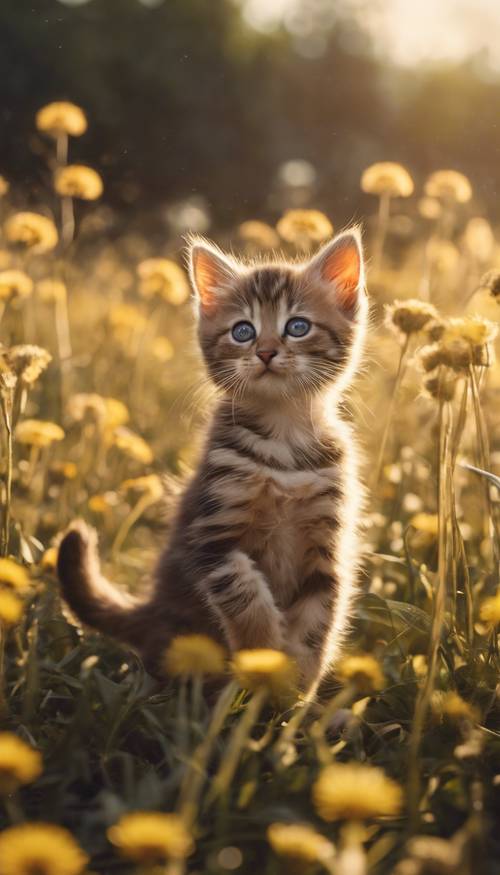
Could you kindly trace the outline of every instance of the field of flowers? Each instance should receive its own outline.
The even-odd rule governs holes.
[[[375,164],[362,173],[361,188],[373,195],[374,215],[364,223],[372,322],[364,368],[344,408],[356,423],[370,496],[364,519],[365,560],[349,650],[318,703],[304,705],[293,692],[293,666],[276,651],[241,652],[231,661],[212,641],[196,636],[175,639],[165,654],[165,681],[150,677],[134,654],[110,640],[81,629],[61,603],[55,571],[58,538],[73,518],[84,517],[99,530],[101,556],[111,579],[134,590],[144,586],[168,527],[169,502],[195,461],[200,431],[214,395],[197,357],[180,234],[173,233],[159,250],[138,233],[108,234],[103,181],[96,169],[71,163],[71,141],[87,128],[85,113],[73,104],[52,104],[39,111],[35,125],[50,147],[45,204],[28,211],[29,192],[13,191],[1,177],[0,292],[1,527],[0,532],[0,875],[77,875],[81,873],[251,873],[328,872],[338,875],[461,875],[499,872],[500,744],[498,625],[500,621],[499,553],[500,371],[493,352],[500,312],[500,246],[488,221],[479,215],[472,182],[454,170],[437,171],[417,185],[406,169],[395,163]],[[244,256],[279,249],[293,257],[303,256],[332,234],[336,205],[325,215],[304,203],[279,217],[276,226],[252,219],[213,238]],[[207,701],[202,685],[216,677]]]

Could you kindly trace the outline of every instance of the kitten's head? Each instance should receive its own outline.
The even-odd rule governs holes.
[[[238,262],[204,240],[193,240],[190,249],[190,273],[197,300],[199,342],[209,371],[216,384],[230,395],[292,399],[304,393],[309,396],[334,384],[341,391],[349,380],[358,360],[367,314],[362,251],[359,232],[355,228],[335,237],[308,261],[302,264],[268,263],[248,265]]]

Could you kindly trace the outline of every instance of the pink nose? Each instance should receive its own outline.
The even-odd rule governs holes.
[[[259,358],[268,366],[272,358],[274,358],[277,354],[277,350],[257,350],[256,353]]]

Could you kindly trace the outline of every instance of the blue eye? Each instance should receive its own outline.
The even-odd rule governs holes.
[[[285,327],[285,333],[293,337],[303,337],[308,333],[311,327],[311,324],[306,318],[295,317],[288,320]]]
[[[256,334],[254,326],[250,322],[240,321],[233,326],[232,331],[232,337],[238,342],[244,343],[255,338]]]

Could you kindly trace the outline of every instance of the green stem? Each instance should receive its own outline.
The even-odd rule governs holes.
[[[12,427],[7,401],[3,393],[0,393],[0,406],[3,420],[6,432],[6,462],[5,485],[5,503],[2,522],[1,555],[4,556],[8,555],[10,535],[10,520],[12,489],[13,454]]]
[[[238,722],[231,735],[226,752],[218,771],[213,780],[208,798],[212,802],[220,796],[225,796],[236,771],[241,755],[252,728],[258,717],[268,693],[265,689],[258,689],[247,704],[245,712]]]

